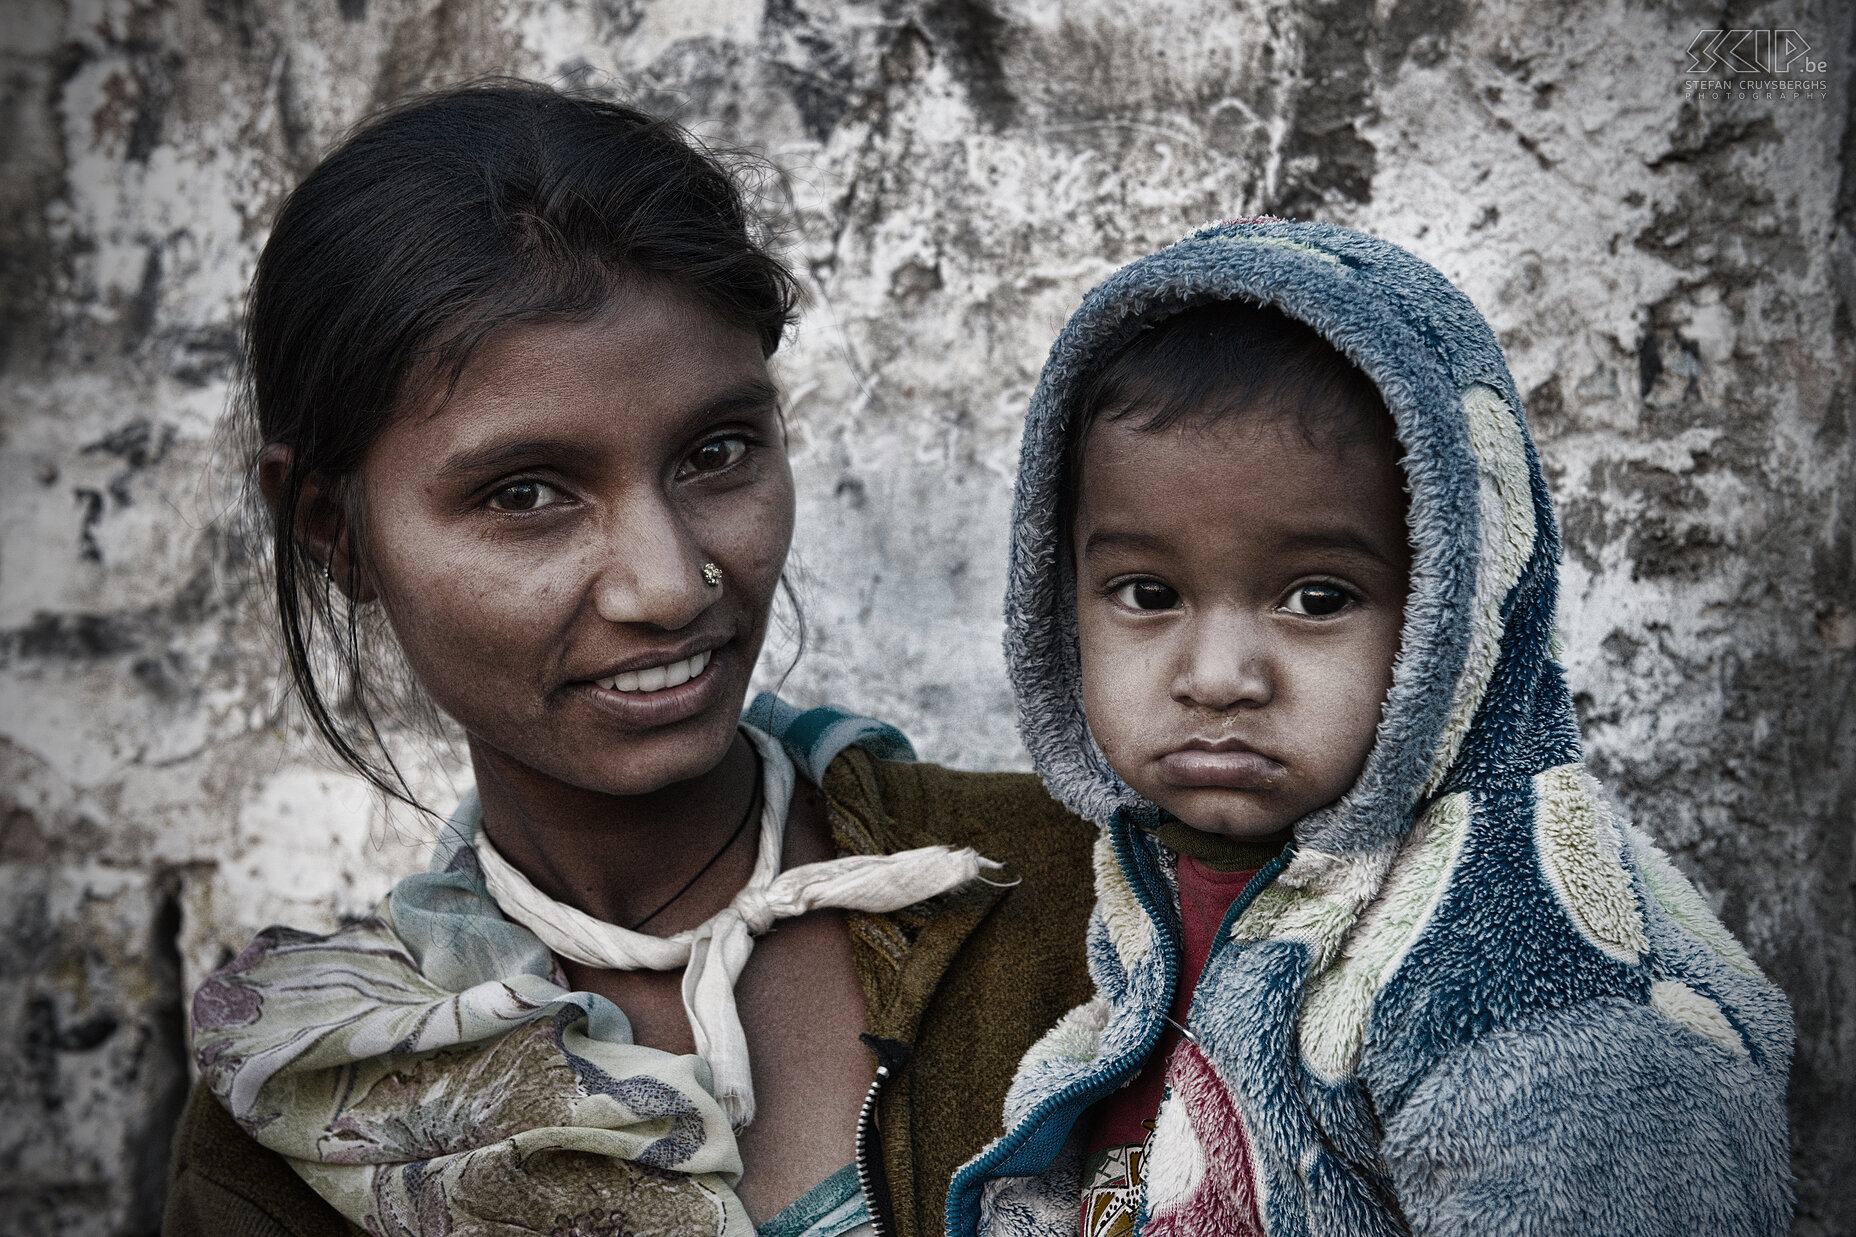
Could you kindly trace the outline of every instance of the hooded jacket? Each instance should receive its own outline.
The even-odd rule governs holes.
[[[1124,341],[1153,321],[1203,302],[1244,298],[1309,324],[1378,386],[1403,448],[1413,563],[1399,654],[1372,752],[1348,794],[1297,822],[1291,848],[1252,881],[1229,911],[1198,988],[1148,1150],[1139,1232],[1327,1237],[1402,1234],[1779,1235],[1789,1230],[1791,1180],[1784,1097],[1793,1038],[1788,1006],[1691,886],[1585,770],[1575,715],[1553,648],[1559,542],[1548,493],[1513,382],[1488,323],[1440,273],[1392,244],[1335,226],[1265,219],[1216,224],[1125,268],[1091,292],[1055,343],[1028,412],[1016,496],[1005,641],[1025,744],[1053,795],[1101,828],[1088,952],[1098,995],[1062,1019],[1023,1059],[1006,1100],[1005,1134],[955,1174],[946,1204],[949,1237],[1077,1233],[1081,1195],[1079,1116],[1142,1069],[1173,1003],[1181,941],[1173,858],[1147,831],[1161,816],[1116,776],[1090,735],[1079,679],[1074,572],[1060,516],[1063,463],[1080,389]]]

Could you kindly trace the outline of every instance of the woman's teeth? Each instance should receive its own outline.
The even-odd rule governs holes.
[[[602,688],[624,692],[650,692],[678,686],[701,674],[712,658],[712,650],[697,653],[684,660],[634,671],[628,671],[597,681]]]

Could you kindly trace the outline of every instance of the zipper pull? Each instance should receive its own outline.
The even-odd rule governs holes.
[[[1160,1017],[1196,1047],[1203,1049],[1203,1045],[1195,1033],[1175,1020],[1163,1011]]]
[[[898,1040],[885,1038],[861,1032],[859,1039],[878,1059],[878,1077],[886,1078],[901,1068],[912,1052],[910,1045]]]

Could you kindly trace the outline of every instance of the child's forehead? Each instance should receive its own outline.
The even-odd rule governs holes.
[[[1094,450],[1099,440],[1130,444],[1146,438],[1159,450],[1201,460],[1215,458],[1234,471],[1244,471],[1277,456],[1291,456],[1302,469],[1342,475],[1364,468],[1398,463],[1405,455],[1391,415],[1382,407],[1362,406],[1355,401],[1309,398],[1290,390],[1267,402],[1237,405],[1214,398],[1184,409],[1141,403],[1109,410],[1085,428],[1084,453]]]
[[[1406,497],[1396,438],[1309,431],[1305,423],[1290,415],[1189,417],[1154,428],[1135,415],[1103,419],[1091,428],[1078,480],[1077,509],[1084,523],[1076,531],[1091,538],[1109,526],[1132,537],[1217,540],[1237,535],[1284,546],[1336,537],[1365,538],[1375,543],[1406,542]]]

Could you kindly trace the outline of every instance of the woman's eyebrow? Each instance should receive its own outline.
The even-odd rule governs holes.
[[[461,451],[445,460],[438,470],[441,477],[447,479],[465,478],[522,467],[564,457],[584,456],[586,444],[563,439],[522,438],[505,441],[495,441]],[[762,412],[779,404],[779,390],[772,382],[757,379],[745,382],[691,409],[683,418],[690,423],[712,422],[733,415]]]
[[[695,408],[689,415],[689,420],[708,420],[734,413],[759,412],[779,404],[779,390],[771,381],[764,379],[752,379]]]
[[[462,451],[446,459],[439,467],[439,476],[446,479],[465,478],[534,464],[547,459],[584,453],[584,445],[556,439],[535,439],[529,438],[491,443]]]

